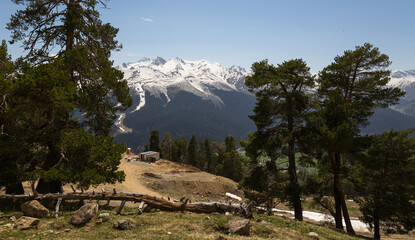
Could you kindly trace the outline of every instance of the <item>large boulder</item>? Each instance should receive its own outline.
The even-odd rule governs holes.
[[[230,220],[228,223],[228,232],[233,233],[240,235],[242,235],[249,236],[250,232],[250,220],[248,219],[233,219],[235,220]]]
[[[36,218],[47,218],[50,216],[49,211],[48,209],[41,204],[36,200],[31,200],[33,201],[26,202],[21,205],[21,209],[24,215]]]
[[[86,204],[79,209],[75,212],[73,214],[71,218],[71,224],[76,225],[80,225],[84,224],[88,222],[94,217],[98,210],[98,205],[96,204],[88,203],[90,204]]]
[[[30,228],[37,227],[38,223],[39,223],[39,219],[26,216],[23,216],[17,220],[16,221],[14,225],[14,228],[21,229],[21,230],[25,230]]]

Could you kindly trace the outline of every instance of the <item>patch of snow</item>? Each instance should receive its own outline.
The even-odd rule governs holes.
[[[225,195],[236,200],[241,201],[242,201],[242,198],[238,196],[231,193],[228,193],[228,191]]]
[[[307,211],[303,211],[303,217],[319,222],[326,221],[334,222],[334,218],[330,215],[315,212]],[[362,232],[370,232],[369,227],[370,226],[364,223],[359,220],[351,219],[351,223],[354,229],[354,230]],[[277,212],[288,213],[294,215],[294,211],[284,210],[274,208],[271,210]],[[343,218],[343,224],[345,227],[345,222]]]
[[[145,103],[145,91],[143,89],[141,84],[136,84],[135,87],[136,87],[135,89],[138,94],[140,98],[140,102],[136,108],[136,109],[131,112],[132,113],[139,110],[143,107],[144,107]]]

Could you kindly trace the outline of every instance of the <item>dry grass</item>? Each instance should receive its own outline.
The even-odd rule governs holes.
[[[215,239],[222,235],[226,239],[310,239],[307,234],[312,231],[318,233],[321,239],[337,239],[342,240],[363,239],[359,237],[353,237],[348,235],[326,227],[304,222],[298,222],[285,218],[270,216],[256,215],[255,220],[251,221],[251,237],[245,237],[234,235],[228,235],[225,230],[228,221],[237,217],[220,214],[171,213],[160,211],[137,215],[135,209],[130,208],[126,208],[124,215],[118,216],[114,215],[116,208],[106,209],[99,212],[109,212],[110,216],[102,224],[96,224],[96,217],[83,227],[75,227],[69,224],[71,212],[65,212],[64,215],[58,218],[42,219],[39,224],[38,229],[33,229],[22,231],[3,226],[9,222],[7,213],[0,221],[4,223],[0,228],[0,239],[69,239],[73,240],[78,239]],[[134,229],[121,231],[111,228],[114,222],[123,219],[127,220],[135,225]]]

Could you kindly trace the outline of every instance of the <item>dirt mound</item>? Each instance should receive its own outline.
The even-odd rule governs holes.
[[[121,183],[111,184],[101,184],[96,187],[92,187],[85,191],[90,191],[101,192],[103,188],[106,192],[112,192],[114,188],[118,192],[132,192],[150,195],[152,196],[179,199],[184,196],[193,200],[202,200],[222,201],[226,199],[225,193],[228,192],[242,197],[243,193],[237,188],[237,183],[229,179],[204,172],[197,168],[186,164],[177,163],[166,160],[160,160],[154,163],[147,163],[135,160],[139,157],[135,155],[124,155],[118,170],[125,171],[126,176],[125,181]],[[24,183],[26,195],[31,192],[29,183]],[[64,185],[64,192],[72,192],[71,185]]]
[[[192,166],[173,162],[166,160],[159,160],[154,165],[154,167],[146,169],[144,173],[139,176],[139,181],[144,183],[147,188],[164,195],[167,195],[178,198],[185,196],[195,200],[203,199],[216,200],[224,200],[226,191],[237,195],[242,196],[242,192],[237,189],[237,183],[229,179],[204,172]]]
[[[177,163],[162,159],[153,163],[149,163],[137,161],[137,156],[133,155],[124,155],[119,168],[126,173],[126,178],[124,182],[115,184],[103,184],[87,190],[99,192],[102,187],[106,191],[112,191],[113,188],[120,192],[132,192],[146,194],[153,196],[180,199],[183,195],[193,200],[209,199],[213,201],[224,200],[226,191],[242,197],[243,193],[237,189],[237,183],[229,179],[204,172],[197,168],[186,164]],[[64,191],[71,191],[70,185],[64,187]]]

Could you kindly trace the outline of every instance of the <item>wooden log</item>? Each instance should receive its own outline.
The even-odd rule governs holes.
[[[55,218],[58,218],[59,214],[59,210],[61,202],[62,202],[62,198],[58,198],[58,199],[55,209]]]
[[[122,200],[121,204],[117,211],[116,215],[119,215],[121,212],[126,203],[126,200]]]
[[[108,193],[96,194],[88,192],[81,193],[77,192],[78,193],[61,193],[39,194],[38,196],[24,195],[9,195],[7,194],[0,196],[2,198],[10,198],[16,200],[58,200],[60,197],[63,200],[114,200],[137,202],[145,202],[149,208],[154,208],[166,211],[185,211],[201,213],[210,213],[217,212],[221,213],[230,212],[235,212],[243,216],[248,214],[241,212],[241,204],[229,204],[217,202],[195,202],[189,203],[188,198],[183,202],[173,202],[163,199],[143,194],[131,193]],[[252,210],[242,206],[242,209],[246,209],[247,213]]]

